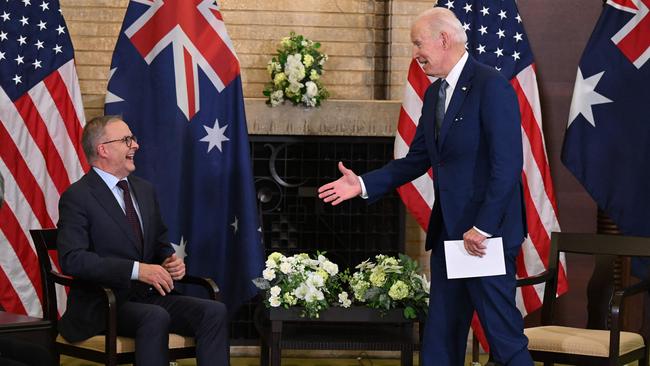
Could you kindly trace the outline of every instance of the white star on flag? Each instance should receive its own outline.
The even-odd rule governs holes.
[[[234,222],[230,224],[234,229],[234,233],[236,234],[238,230],[238,219],[235,215],[234,220]]]
[[[594,105],[613,102],[594,90],[604,74],[604,71],[593,75],[586,79],[584,79],[580,68],[578,68],[576,80],[571,104],[569,120],[567,129],[581,113],[587,121],[593,126],[595,127],[595,122],[592,107]]]
[[[228,126],[227,124],[222,127],[219,126],[218,119],[216,119],[213,129],[204,124],[204,127],[207,133],[208,134],[199,141],[208,142],[209,146],[207,151],[208,153],[216,146],[222,153],[222,143],[229,140],[229,138],[225,136],[225,131]]]
[[[181,235],[180,242],[180,244],[171,243],[171,244],[175,251],[176,256],[181,259],[183,259],[187,257],[186,250],[186,245],[187,243]]]

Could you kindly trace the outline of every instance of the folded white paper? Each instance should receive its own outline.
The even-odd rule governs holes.
[[[481,257],[470,255],[465,248],[462,240],[444,241],[446,265],[448,279],[492,276],[505,274],[505,263],[502,239],[501,237],[487,238],[484,243],[487,247],[485,256]]]

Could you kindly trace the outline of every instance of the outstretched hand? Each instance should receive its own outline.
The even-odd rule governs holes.
[[[321,186],[318,190],[318,197],[328,204],[330,201],[333,206],[337,205],[342,202],[351,198],[354,198],[362,193],[361,186],[358,176],[351,170],[345,167],[342,162],[338,162],[338,167],[343,176],[337,180]]]

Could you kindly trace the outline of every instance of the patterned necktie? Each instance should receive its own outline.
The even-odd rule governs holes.
[[[438,92],[438,97],[435,108],[436,129],[435,136],[437,141],[440,134],[441,129],[445,114],[446,89],[448,85],[447,81],[442,78]]]
[[[139,240],[139,244],[142,245],[143,243],[143,236],[141,227],[140,222],[131,197],[129,188],[128,184],[126,180],[122,180],[117,183],[117,185],[123,192],[124,201],[125,205],[125,211],[127,220],[129,224],[133,229],[137,239]]]

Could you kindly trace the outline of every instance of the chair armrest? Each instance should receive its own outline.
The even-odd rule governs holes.
[[[55,283],[73,288],[78,288],[103,293],[105,301],[104,306],[104,310],[106,315],[105,344],[105,349],[107,353],[113,352],[113,355],[116,351],[117,323],[117,314],[116,297],[114,291],[108,287],[102,286],[97,283],[68,276],[62,274],[54,271],[50,271],[50,276]]]
[[[517,287],[532,285],[533,285],[545,282],[550,279],[553,275],[550,271],[546,270],[536,275],[532,276],[530,276],[525,278],[517,279],[516,284]]]
[[[623,310],[622,305],[624,298],[650,290],[650,280],[644,280],[633,285],[616,291],[612,296],[610,304],[610,313],[611,317],[610,332],[610,358],[614,357],[614,355],[618,355],[620,344],[620,333],[622,326],[622,314]]]
[[[185,275],[182,279],[177,281],[177,282],[185,284],[197,285],[201,286],[207,290],[209,295],[212,300],[218,300],[218,294],[220,290],[217,285],[212,279],[208,278],[188,275]]]

